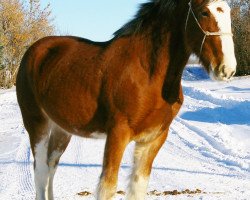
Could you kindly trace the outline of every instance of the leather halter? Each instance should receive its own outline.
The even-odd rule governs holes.
[[[191,12],[196,22],[200,29],[203,33],[204,35],[201,45],[200,49],[200,53],[199,56],[201,55],[204,43],[207,36],[224,36],[229,35],[227,36],[232,36],[234,35],[230,32],[213,32],[205,31],[201,26],[192,8],[192,0],[190,0],[189,4],[188,2],[189,8],[186,21],[185,26],[185,32],[187,28],[187,25],[189,18]]]

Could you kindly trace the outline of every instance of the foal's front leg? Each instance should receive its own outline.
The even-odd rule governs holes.
[[[119,125],[111,130],[108,134],[105,149],[103,164],[103,170],[101,176],[97,195],[97,199],[100,200],[111,200],[114,196],[116,192],[117,183],[119,167],[120,167],[120,163],[125,149],[130,140],[130,130],[128,126],[126,125],[120,125],[119,123]]]
[[[149,178],[151,171],[153,161],[165,141],[167,136],[167,132],[163,133],[154,140],[150,142],[146,143],[138,143],[137,141],[134,153],[134,167],[130,182],[129,188],[129,192],[127,196],[127,200],[144,200],[145,198],[148,185]]]

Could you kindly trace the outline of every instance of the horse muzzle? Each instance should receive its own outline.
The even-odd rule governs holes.
[[[219,65],[213,69],[211,66],[212,69],[211,70],[210,77],[215,80],[221,81],[225,81],[229,80],[235,75],[236,71],[236,64],[234,65],[227,65],[224,63],[223,63]]]

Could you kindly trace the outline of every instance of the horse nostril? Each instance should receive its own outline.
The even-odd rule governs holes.
[[[233,77],[235,75],[236,71],[233,71],[230,75],[229,79],[230,78]]]
[[[229,75],[227,73],[226,66],[225,65],[221,65],[220,68],[221,76],[225,78]]]
[[[236,70],[235,70],[230,67],[225,65],[226,64],[222,64],[218,67],[219,75],[223,80],[225,80],[230,79],[236,72]]]
[[[223,74],[227,74],[225,72],[225,65],[223,65],[221,66],[222,72]]]
[[[218,69],[220,73],[221,78],[222,77],[226,77],[227,76],[226,67],[223,63],[222,65],[220,65]]]

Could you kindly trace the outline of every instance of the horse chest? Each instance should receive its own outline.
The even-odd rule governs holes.
[[[153,140],[159,136],[159,135],[165,131],[167,131],[173,119],[174,119],[181,107],[181,103],[177,102],[172,105],[167,104],[163,105],[160,109],[157,109],[153,111],[147,115],[144,120],[142,120],[138,126],[136,132],[135,130],[135,135],[134,140],[138,142],[148,142]]]

